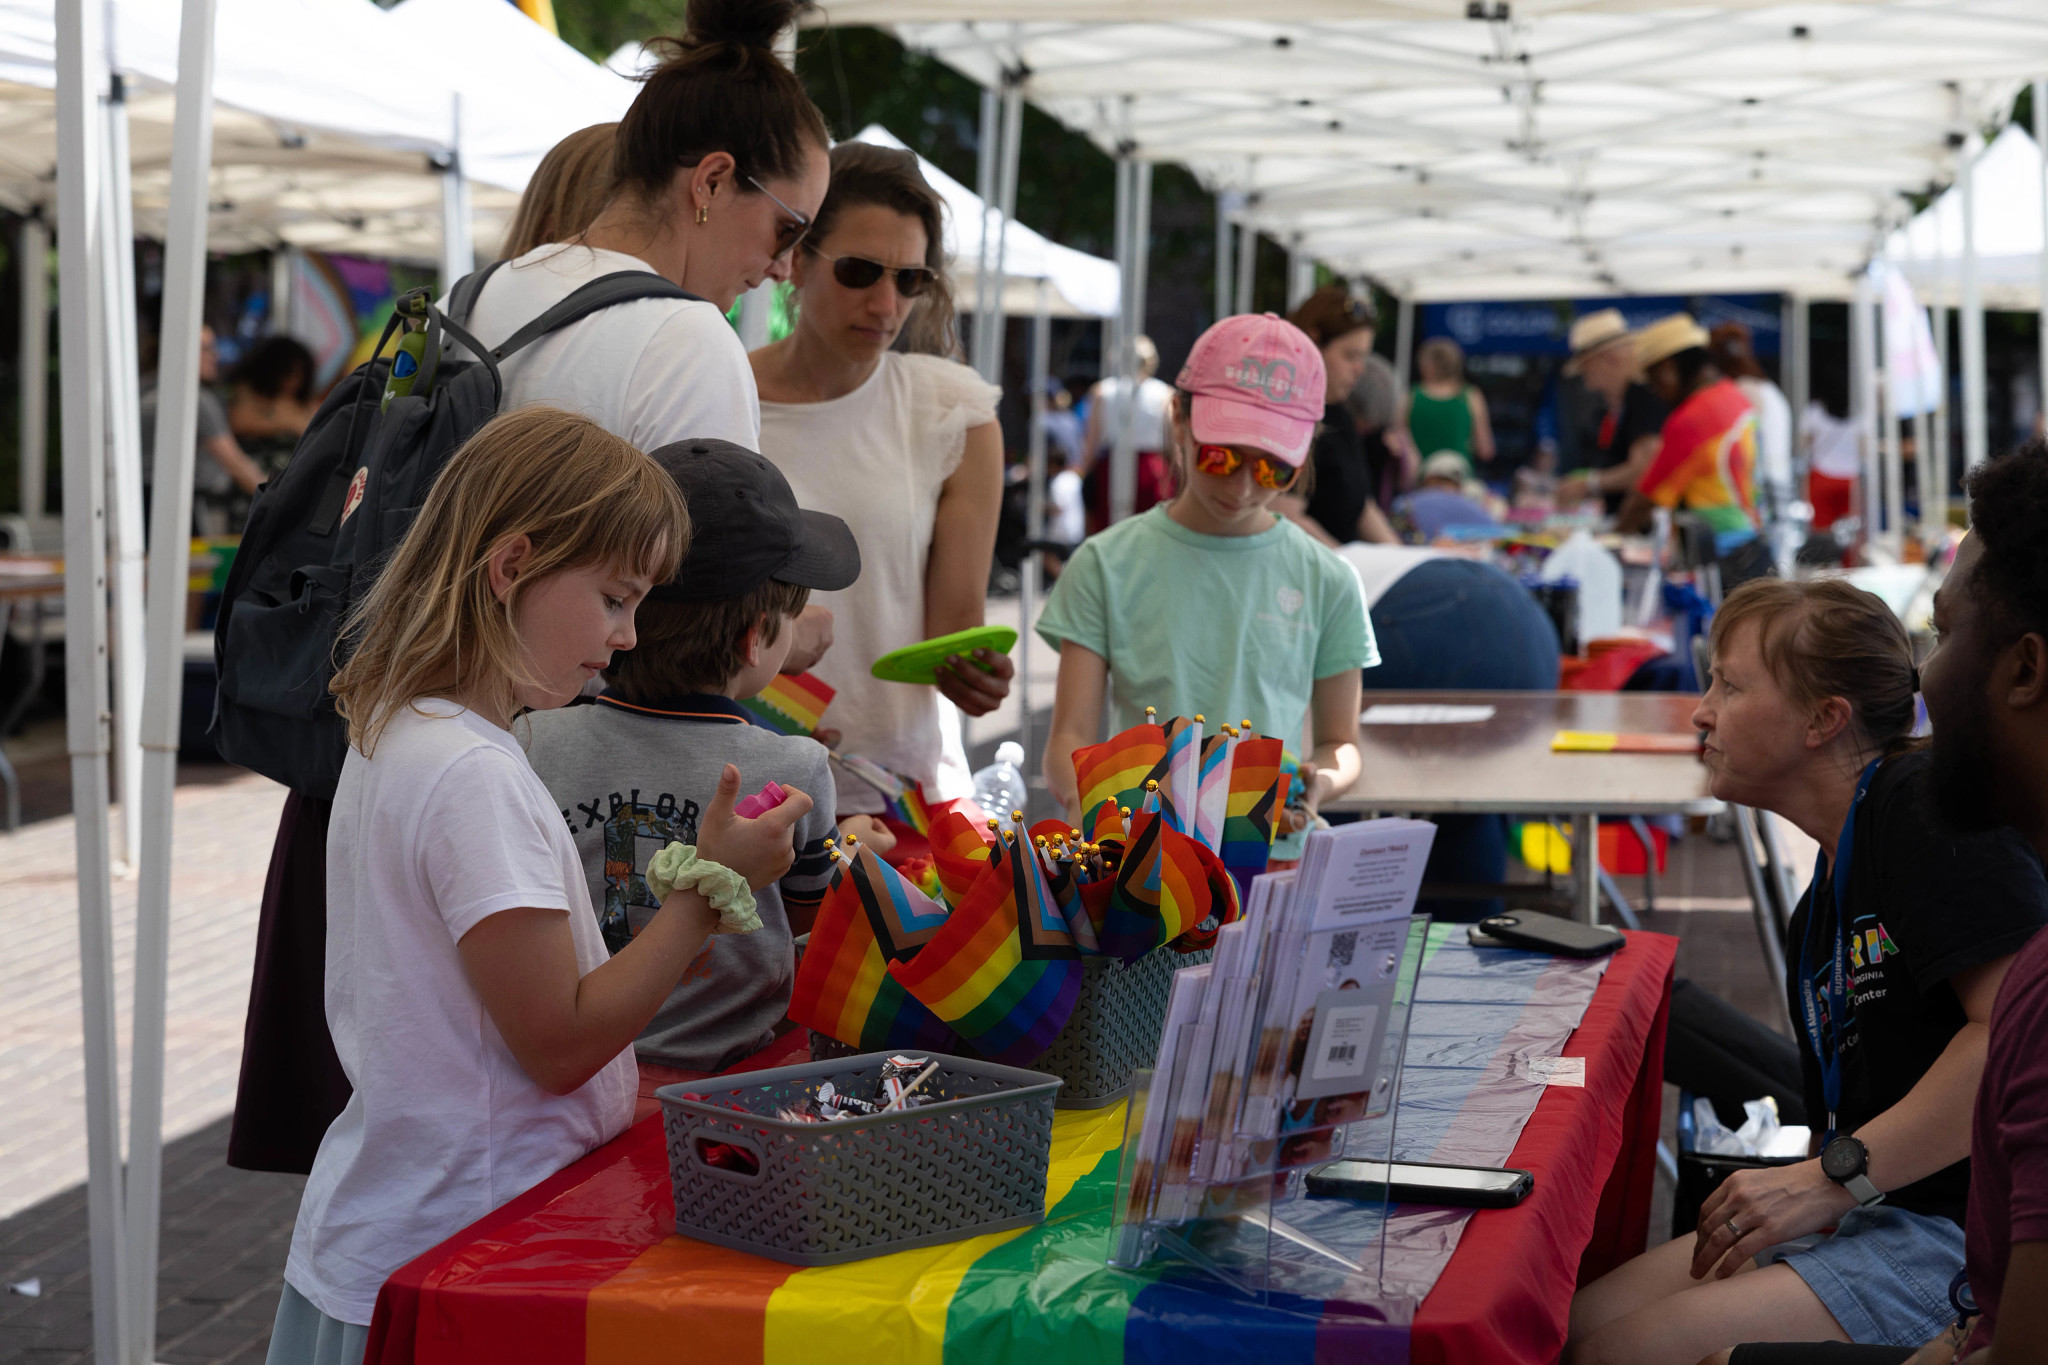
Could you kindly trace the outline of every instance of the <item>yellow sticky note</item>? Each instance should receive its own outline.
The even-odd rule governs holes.
[[[1620,737],[1614,732],[1588,732],[1561,730],[1554,737],[1551,746],[1554,752],[1612,752],[1617,746]]]

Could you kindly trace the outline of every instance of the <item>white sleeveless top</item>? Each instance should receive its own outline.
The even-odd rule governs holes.
[[[801,506],[841,516],[855,534],[862,556],[861,576],[849,589],[811,594],[811,602],[829,607],[835,616],[835,644],[812,672],[837,692],[821,723],[843,733],[842,752],[858,754],[922,783],[928,800],[945,801],[968,795],[970,786],[958,737],[958,715],[934,688],[873,679],[869,668],[882,654],[925,638],[925,579],[939,495],[963,457],[967,430],[994,420],[1000,392],[965,366],[939,357],[885,352],[871,378],[848,395],[816,404],[761,402],[761,453],[785,473]],[[884,797],[837,768],[839,813],[880,812]],[[942,753],[950,746],[956,757],[942,769]]]

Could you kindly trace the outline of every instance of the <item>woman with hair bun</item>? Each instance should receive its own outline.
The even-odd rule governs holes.
[[[1972,1103],[1984,1065],[1993,1000],[2017,952],[2048,920],[2048,887],[2035,851],[2013,830],[1952,834],[1937,816],[1931,757],[1913,736],[1917,679],[1907,632],[1880,599],[1840,581],[1758,579],[1733,590],[1713,619],[1711,685],[1695,713],[1714,797],[1778,813],[1821,846],[1815,875],[1789,923],[1784,949],[1788,998],[1813,1136],[1807,1161],[1733,1173],[1700,1206],[1697,1231],[1645,1253],[1580,1291],[1571,1306],[1569,1364],[1691,1365],[1704,1359],[1741,1365],[1788,1358],[1750,1343],[1841,1342],[1910,1348],[1931,1340],[1953,1317],[1949,1287],[1964,1263],[1963,1218],[1969,1195]]]
[[[740,293],[768,279],[782,279],[826,192],[828,135],[822,118],[772,44],[796,16],[796,0],[690,0],[687,33],[663,43],[666,59],[649,74],[616,131],[612,155],[613,191],[595,219],[498,267],[478,296],[468,328],[483,345],[494,346],[584,284],[616,271],[652,271],[702,300],[644,299],[601,310],[528,346],[503,364],[505,412],[537,402],[580,414],[644,451],[691,438],[717,438],[759,450],[759,404],[744,347],[723,315]],[[332,1044],[322,1004],[326,929],[326,837],[332,802],[293,791],[285,803],[265,887],[229,1162],[241,1168],[303,1173],[351,1091]],[[788,668],[808,668],[831,640],[829,612],[809,608],[798,623]]]
[[[1004,451],[995,413],[1000,392],[958,361],[944,238],[943,204],[908,151],[850,141],[832,149],[830,189],[793,267],[798,317],[792,335],[751,354],[762,401],[761,451],[785,473],[803,506],[838,515],[855,528],[862,555],[861,580],[845,591],[813,595],[838,613],[835,651],[814,670],[836,690],[831,716],[843,747],[921,785],[934,806],[965,797],[971,789],[955,708],[977,716],[996,709],[1008,692],[1012,661],[984,650],[939,668],[936,688],[878,681],[868,671],[874,659],[903,645],[981,625],[1001,502]],[[841,814],[881,812],[885,794],[841,769],[838,796]],[[910,837],[893,857],[913,856],[921,841]]]

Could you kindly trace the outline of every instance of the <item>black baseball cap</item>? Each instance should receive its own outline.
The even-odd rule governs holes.
[[[745,595],[771,580],[818,590],[842,590],[858,578],[861,559],[853,533],[840,517],[799,508],[785,476],[762,455],[725,440],[701,439],[671,443],[652,452],[652,458],[671,476],[684,496],[693,531],[689,550],[675,578],[651,590],[651,599],[696,603],[728,600]]]

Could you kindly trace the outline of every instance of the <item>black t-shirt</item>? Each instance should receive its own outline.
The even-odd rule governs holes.
[[[1632,447],[1641,437],[1658,435],[1671,410],[1651,389],[1641,383],[1632,383],[1626,390],[1620,411],[1603,417],[1600,432],[1599,452],[1594,467],[1604,470],[1626,462]],[[1617,512],[1626,495],[1625,491],[1604,495],[1610,513]]]
[[[1306,506],[1307,513],[1341,544],[1359,540],[1358,522],[1368,502],[1387,503],[1381,486],[1386,477],[1389,454],[1380,432],[1362,436],[1345,404],[1327,404],[1322,425],[1311,450],[1315,482]]]
[[[2048,881],[2035,851],[2013,830],[1955,836],[1941,827],[1933,804],[1928,754],[1918,751],[1883,762],[1855,816],[1851,864],[1844,884],[1849,1017],[1844,1031],[1837,1133],[1852,1133],[1905,1098],[1967,1020],[1949,978],[1958,972],[2016,952],[2048,921]],[[1813,914],[1815,889],[1808,889],[1789,925],[1787,952],[1789,1006],[1801,1055],[1809,1120],[1818,1134],[1827,1123],[1820,1067],[1805,1021],[1798,981],[1801,964],[1816,977],[1816,999],[1823,999],[1835,944],[1833,895],[1822,894],[1820,915]],[[1963,1222],[1970,1166],[1966,1158],[1913,1184],[1887,1193],[1887,1204]]]

